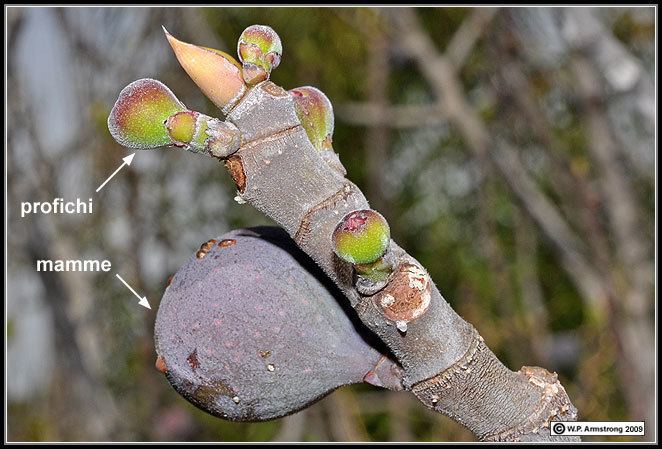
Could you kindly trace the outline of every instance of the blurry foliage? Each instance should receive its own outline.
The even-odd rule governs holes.
[[[457,311],[477,328],[491,348],[512,370],[520,367],[514,363],[544,366],[530,346],[530,331],[524,323],[521,291],[517,285],[516,222],[520,212],[508,187],[492,177],[492,194],[487,204],[477,197],[489,174],[481,173],[459,135],[444,125],[427,129],[392,130],[384,183],[393,238],[427,268],[443,295]],[[273,72],[272,80],[288,89],[302,85],[313,85],[323,90],[335,105],[365,100],[368,91],[366,62],[370,51],[364,25],[375,19],[374,10],[361,8],[212,8],[201,10],[200,17],[226,47],[221,49],[234,55],[236,38],[250,24],[268,24],[280,34],[284,49],[281,65]],[[284,420],[254,424],[225,422],[201,412],[177,395],[153,368],[153,353],[149,344],[152,322],[136,313],[135,307],[111,281],[105,280],[95,287],[114,294],[100,303],[98,330],[110,351],[102,355],[108,368],[104,380],[124,409],[129,433],[146,440],[155,438],[153,428],[166,412],[190,417],[183,427],[164,438],[206,441],[265,441],[276,437]],[[543,239],[536,246],[535,263],[550,333],[575,332],[581,350],[575,368],[560,370],[563,384],[585,420],[628,420],[628,415],[613,362],[617,355],[613,340],[591,324],[576,288],[559,265],[558,255]],[[551,118],[552,137],[562,145],[555,149],[579,176],[590,179],[594,170],[586,153],[587,134],[574,104],[560,104]],[[364,151],[366,128],[336,118],[334,145],[348,171],[348,178],[365,190],[368,181],[365,161],[372,156]],[[388,96],[392,104],[430,103],[434,100],[415,64],[395,52],[391,55]],[[54,417],[28,403],[11,403],[9,409],[9,439],[36,441],[68,437],[52,430]],[[466,429],[403,398],[409,408],[408,427],[417,441],[472,440]],[[613,12],[612,32],[636,55],[651,59],[654,23],[625,8]],[[491,27],[473,49],[460,73],[467,93],[490,84],[499,63],[488,51],[492,34],[505,31]],[[438,48],[443,50],[471,10],[464,8],[419,9],[419,16]],[[524,64],[535,98],[543,105],[556,102],[573,81],[563,68],[542,70]],[[174,56],[169,53],[163,74],[149,74],[166,82],[186,105],[208,114],[218,115],[182,74]],[[526,125],[493,100],[478,110],[489,126],[495,126],[523,141],[530,141]],[[388,409],[365,411],[358,417],[371,440],[391,440],[393,424]],[[232,201],[222,212],[228,229],[270,223],[250,206],[240,206]],[[197,178],[190,190],[201,193],[208,185],[219,184],[229,200],[234,196],[234,187],[220,164]],[[485,237],[493,239],[505,265],[502,273],[516,297],[506,297],[484,247]],[[208,225],[215,208],[207,209],[194,198],[186,221],[201,242],[214,236],[195,231],[195,224]],[[161,285],[144,285],[150,300],[160,297],[167,279],[190,254],[170,253],[166,262]],[[106,135],[106,117],[111,105],[98,99],[83,109],[100,135]],[[108,136],[99,155],[112,166],[124,153]],[[650,217],[654,207],[652,184],[641,182],[637,190]],[[192,157],[174,159],[170,154],[163,163],[178,171],[182,164],[215,164]],[[181,230],[165,226],[155,235],[158,240],[175,241]],[[537,178],[553,200],[555,179],[543,172]],[[385,397],[391,393],[364,386],[348,388],[359,397],[367,392]],[[164,23],[183,40],[193,41],[186,26]],[[491,237],[484,235],[480,209],[494,224]],[[152,198],[161,210],[170,209],[167,196]],[[312,407],[310,414],[323,414],[324,401]],[[91,218],[89,231],[93,234],[100,225]],[[167,185],[167,174],[150,182]],[[10,339],[15,328],[10,320],[6,330]],[[466,187],[462,177],[456,179],[459,171],[470,178]],[[302,439],[309,440],[309,429],[303,429]],[[149,33],[160,34],[157,26]],[[117,93],[124,86],[118,80]],[[647,232],[652,235],[652,219]]]

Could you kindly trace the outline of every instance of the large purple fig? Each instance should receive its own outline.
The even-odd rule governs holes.
[[[167,288],[158,311],[155,332],[157,366],[176,390],[192,403],[215,416],[235,421],[262,421],[276,418],[301,410],[342,385],[365,382],[391,389],[401,389],[401,371],[373,336],[352,318],[353,310],[344,306],[345,299],[312,261],[302,252],[281,228],[260,227],[234,231],[205,243],[176,274]]]

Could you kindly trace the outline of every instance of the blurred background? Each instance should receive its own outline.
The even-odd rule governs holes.
[[[8,285],[6,303],[8,439],[14,441],[78,440],[327,441],[474,441],[472,434],[451,420],[427,410],[410,395],[363,386],[344,387],[308,409],[284,419],[258,424],[225,422],[196,409],[177,394],[154,368],[153,329],[155,312],[168,279],[204,241],[234,228],[271,223],[249,206],[234,203],[234,184],[219,163],[177,151],[142,152],[96,196],[94,190],[130,154],[111,139],[105,121],[120,90],[136,78],[151,77],[164,81],[188,107],[223,118],[180,68],[161,31],[161,24],[182,40],[234,53],[241,30],[254,23],[271,25],[283,40],[284,55],[271,80],[288,89],[306,84],[321,88],[333,102],[336,120],[334,146],[352,179],[390,223],[394,239],[428,269],[438,288],[458,313],[477,328],[489,346],[511,370],[534,364],[557,372],[583,420],[646,420],[649,440],[656,426],[654,261],[655,211],[655,8],[437,8],[415,9],[335,8],[10,8],[6,9],[8,108]],[[116,272],[150,300],[152,312],[137,307],[136,300],[111,273],[37,273],[34,260],[45,259],[110,259]],[[55,198],[96,198],[93,216],[41,215],[20,218],[20,201],[51,201]]]

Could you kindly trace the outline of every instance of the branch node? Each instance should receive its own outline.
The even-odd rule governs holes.
[[[483,441],[507,441],[518,440],[520,436],[532,433],[537,434],[544,429],[548,429],[552,420],[563,421],[575,421],[578,416],[577,410],[570,401],[564,388],[559,382],[557,374],[540,367],[532,366],[523,366],[517,373],[524,377],[528,382],[541,390],[540,401],[538,407],[525,420],[513,427],[494,434],[489,434],[483,437]]]
[[[436,411],[437,406],[440,400],[439,391],[451,388],[455,377],[459,374],[468,371],[482,343],[483,339],[473,327],[472,329],[473,337],[469,346],[463,357],[458,360],[452,365],[445,370],[435,376],[417,383],[412,386],[412,392],[426,405]]]
[[[352,183],[347,182],[337,191],[329,197],[320,202],[308,210],[303,217],[293,238],[296,243],[300,246],[302,246],[311,230],[311,224],[313,215],[322,210],[335,207],[339,202],[347,199],[352,193],[353,187]]]

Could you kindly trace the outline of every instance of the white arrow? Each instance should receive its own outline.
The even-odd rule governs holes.
[[[119,274],[116,274],[116,276],[133,294],[140,299],[140,300],[138,304],[146,308],[151,310],[151,306],[150,306],[146,297],[145,296],[141,297],[140,296],[127,282],[123,280]]]
[[[118,167],[97,189],[96,190],[97,193],[125,166],[126,165],[130,165],[135,155],[135,153],[123,158],[123,164]]]

